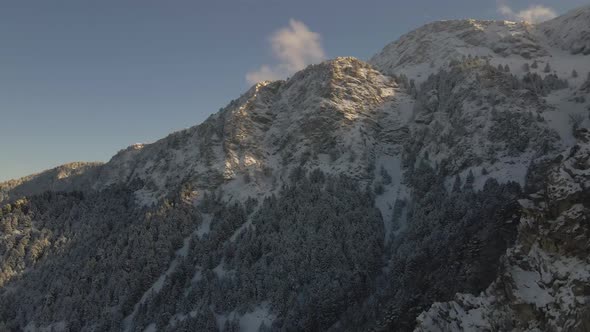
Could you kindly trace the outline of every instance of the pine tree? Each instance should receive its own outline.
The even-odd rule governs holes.
[[[458,173],[455,178],[455,179],[452,190],[453,193],[457,193],[461,191],[461,179]]]
[[[551,71],[551,67],[549,63],[547,63],[543,71],[545,72],[543,73],[550,73]]]
[[[383,166],[381,166],[380,172],[383,180],[382,180],[384,185],[388,185],[392,183],[392,178],[391,176]]]
[[[573,78],[577,78],[578,76],[578,74],[576,70],[574,68],[572,71],[572,76]]]
[[[522,67],[523,71],[527,73],[530,72],[530,67],[528,63],[524,63]]]
[[[466,191],[472,191],[475,178],[474,180],[474,175],[471,169],[470,169],[466,178],[463,190]]]
[[[411,79],[410,81],[409,94],[415,97],[417,96],[417,90],[414,79]]]
[[[384,192],[384,185],[383,187],[382,183],[377,183],[376,185],[375,183],[374,191],[376,195],[382,195]]]
[[[248,184],[250,183],[252,179],[250,173],[247,171],[246,171],[243,176],[243,179],[244,183]]]

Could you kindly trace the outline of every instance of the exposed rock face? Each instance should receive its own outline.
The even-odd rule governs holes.
[[[495,330],[506,331],[512,330],[527,331],[584,331],[590,329],[590,205],[590,187],[590,146],[587,132],[582,132],[579,141],[547,175],[545,190],[540,191],[521,201],[524,214],[520,221],[517,243],[508,250],[503,258],[499,276],[481,295],[457,294],[455,301],[433,304],[432,308],[419,316],[417,331]]]

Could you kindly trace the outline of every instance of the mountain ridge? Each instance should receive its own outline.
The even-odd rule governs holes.
[[[459,31],[467,26],[471,29],[484,31],[486,27],[497,25],[508,27],[512,26],[516,27],[516,35],[523,34],[523,30],[532,29],[532,27],[548,30],[551,25],[555,25],[556,22],[567,21],[574,21],[573,25],[582,25],[582,34],[585,35],[586,31],[590,31],[590,27],[585,27],[579,21],[585,22],[584,18],[590,14],[590,5],[572,10],[564,15],[554,19],[534,25],[524,22],[499,21],[493,20],[476,20],[472,19],[446,20],[437,21],[427,24],[404,35],[397,41],[390,44],[381,52],[370,58],[369,63],[383,72],[387,73],[390,69],[385,68],[389,65],[381,63],[379,54],[383,54],[388,47],[396,46],[416,34],[422,35],[422,30],[434,31],[441,30],[437,28],[443,27],[452,31],[456,29]],[[404,56],[392,56],[388,54],[389,58],[398,59],[398,66],[404,64]],[[256,90],[258,85],[265,85],[272,82],[263,82],[255,85],[251,88]],[[418,60],[419,63],[423,64],[433,59]],[[355,59],[350,57],[345,57],[327,61],[337,61],[337,59]],[[397,71],[396,74],[406,74],[403,69]],[[461,38],[466,39],[471,34],[465,34]],[[285,81],[275,81],[275,84],[279,84]],[[547,53],[540,50],[542,55],[547,55]],[[133,149],[133,144],[126,149]],[[583,48],[578,52],[582,52],[587,48]],[[443,55],[442,58],[445,59],[449,56]],[[417,77],[407,76],[413,79],[417,79]],[[504,33],[509,37],[511,33]],[[475,54],[469,54],[475,56],[482,56]],[[464,54],[458,54],[460,58]],[[421,75],[423,81],[425,76]],[[247,91],[243,96],[248,95]],[[441,53],[440,48],[437,52]],[[525,32],[525,39],[527,38]]]

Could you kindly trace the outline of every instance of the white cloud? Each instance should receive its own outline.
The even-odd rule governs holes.
[[[255,83],[267,80],[276,80],[280,79],[283,75],[276,69],[278,68],[272,68],[268,65],[262,65],[258,70],[249,72],[246,75],[246,80],[251,84],[255,84]]]
[[[510,7],[506,3],[498,2],[498,12],[503,15],[508,19],[514,20],[525,21],[533,23],[537,23],[551,19],[557,16],[557,13],[552,8],[541,5],[532,5],[525,9],[520,11],[516,12]]]
[[[325,52],[321,44],[321,36],[317,33],[312,31],[302,22],[291,19],[288,26],[280,29],[276,31],[270,36],[269,40],[273,54],[277,61],[276,65],[263,65],[257,70],[246,73],[246,80],[252,84],[265,80],[274,80],[286,77],[304,68],[310,64],[320,62],[326,58]]]

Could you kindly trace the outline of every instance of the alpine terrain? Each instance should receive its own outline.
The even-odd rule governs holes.
[[[539,24],[503,21],[460,20],[433,22],[403,36],[365,62],[346,56],[308,67],[284,81],[260,82],[202,123],[149,144],[137,144],[120,151],[107,163],[73,163],[0,185],[0,331],[590,331],[590,52],[590,5]]]

